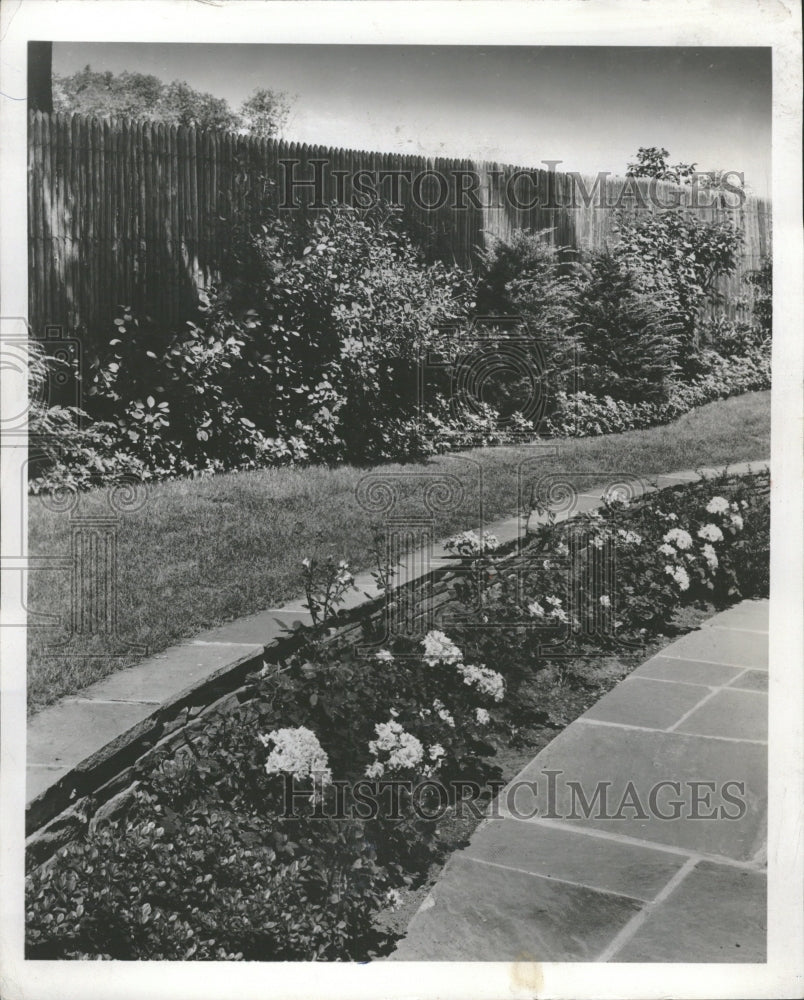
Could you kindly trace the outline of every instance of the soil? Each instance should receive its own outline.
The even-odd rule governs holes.
[[[558,668],[548,668],[538,676],[538,697],[548,721],[516,731],[508,743],[498,743],[494,761],[502,770],[502,781],[509,782],[564,729],[638,666],[658,653],[672,640],[696,628],[716,611],[710,606],[682,608],[677,615],[672,628],[666,635],[656,637],[631,653],[567,661]],[[400,891],[401,903],[394,909],[388,908],[378,915],[378,925],[396,939],[403,936],[409,923],[438,879],[451,854],[467,846],[474,831],[484,818],[464,811],[464,815],[447,814],[438,826],[438,834],[442,847],[438,860],[431,865],[423,880],[413,887]]]

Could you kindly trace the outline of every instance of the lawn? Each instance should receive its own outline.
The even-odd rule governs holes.
[[[670,425],[618,435],[554,442],[559,454],[538,459],[539,451],[531,446],[480,449],[433,458],[426,463],[362,469],[349,466],[294,469],[279,468],[153,485],[146,503],[138,511],[122,516],[118,529],[116,591],[119,636],[156,652],[201,630],[262,609],[276,607],[301,593],[300,560],[315,549],[347,560],[356,572],[370,567],[372,526],[387,516],[431,516],[423,498],[433,475],[448,475],[463,494],[454,504],[433,514],[437,538],[517,511],[519,470],[523,462],[563,472],[584,490],[614,477],[646,477],[674,470],[766,459],[770,453],[770,392],[733,397],[695,409]],[[29,629],[28,708],[37,709],[135,661],[136,657],[49,655],[44,648],[64,637],[57,628]],[[70,515],[52,512],[33,496],[29,503],[29,555],[67,557],[70,551]],[[45,612],[69,621],[70,581],[65,571],[41,570],[29,574],[29,612]],[[398,504],[385,514],[360,504],[369,483],[389,483],[398,493]],[[75,515],[109,515],[106,492],[98,490],[82,495]]]

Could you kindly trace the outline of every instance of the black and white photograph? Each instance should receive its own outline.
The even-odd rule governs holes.
[[[35,999],[53,996],[798,997],[802,989],[802,414],[801,9],[794,3],[575,3],[232,3],[29,0],[3,8],[0,369],[2,376],[2,996]]]

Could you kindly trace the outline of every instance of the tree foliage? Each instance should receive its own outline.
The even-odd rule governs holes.
[[[53,102],[55,111],[80,113],[104,118],[126,117],[198,128],[217,128],[263,136],[274,136],[280,133],[287,121],[291,102],[285,93],[258,88],[235,111],[225,99],[195,89],[185,82],[177,80],[166,84],[154,75],[124,71],[116,75],[110,71],[96,72],[89,65],[68,76],[53,76]]]

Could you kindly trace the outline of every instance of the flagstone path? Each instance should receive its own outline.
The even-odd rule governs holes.
[[[746,601],[714,617],[643,664],[545,747],[500,795],[465,850],[453,855],[390,960],[453,961],[765,962],[766,950],[766,903],[768,672],[768,601]]]

